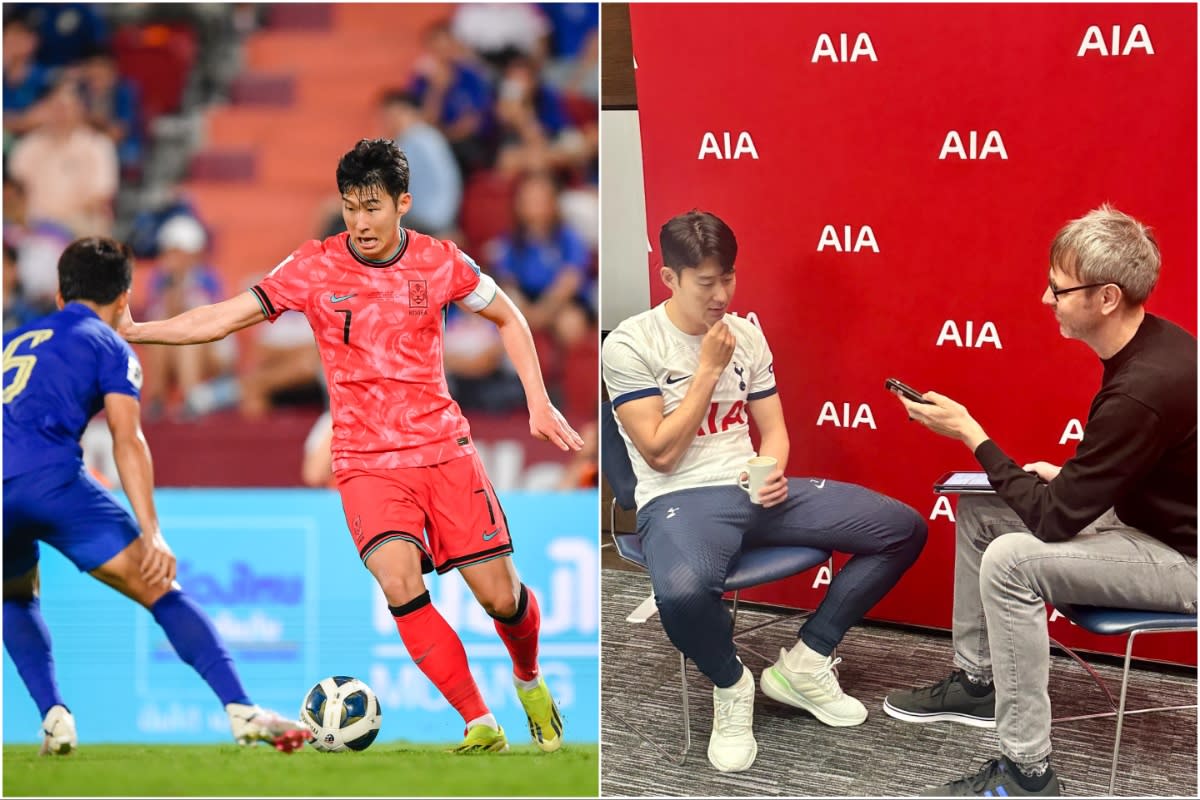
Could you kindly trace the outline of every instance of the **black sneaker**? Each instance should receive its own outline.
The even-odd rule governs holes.
[[[950,796],[1011,797],[1022,796],[1061,796],[1062,787],[1052,767],[1047,767],[1047,783],[1039,790],[1033,791],[1025,789],[1010,772],[1003,758],[987,761],[978,773],[943,785],[924,790],[918,795],[939,797]]]
[[[945,679],[931,686],[905,691],[893,692],[886,697],[883,704],[884,711],[890,716],[903,721],[921,723],[948,721],[983,728],[995,728],[995,694],[994,689],[979,697],[971,695],[964,686],[969,680],[963,672],[957,670]]]

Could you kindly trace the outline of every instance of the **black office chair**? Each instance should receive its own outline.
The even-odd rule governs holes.
[[[610,527],[618,554],[624,559],[645,569],[647,565],[639,537],[635,534],[617,532],[615,523],[616,507],[629,511],[635,508],[636,477],[610,401],[604,401],[601,410],[601,469],[613,493],[613,501],[610,505]],[[773,547],[747,548],[730,570],[724,585],[725,590],[733,592],[733,624],[736,629],[739,590],[787,578],[827,562],[832,566],[830,552],[808,547]],[[604,710],[675,764],[682,765],[691,746],[686,667],[686,658],[681,652],[679,656],[684,737],[683,748],[676,754],[665,749],[605,703]],[[756,625],[734,634],[735,642],[749,634],[771,625],[796,620],[797,616],[785,616]],[[774,659],[756,651],[747,645],[745,649],[772,664]]]

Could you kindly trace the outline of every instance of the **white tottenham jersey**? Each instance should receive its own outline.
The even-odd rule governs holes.
[[[653,470],[632,442],[624,427],[620,426],[637,477],[636,500],[639,507],[658,495],[689,488],[735,483],[747,460],[755,455],[750,436],[747,402],[776,394],[773,358],[763,333],[754,324],[728,313],[724,318],[736,340],[735,350],[714,390],[710,407],[689,447],[671,474]],[[661,394],[664,418],[674,412],[685,396],[697,367],[703,335],[688,335],[677,328],[668,317],[663,304],[624,320],[605,338],[602,352],[602,374],[615,412],[624,402]]]

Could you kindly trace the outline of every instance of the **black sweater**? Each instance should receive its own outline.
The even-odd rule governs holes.
[[[1082,440],[1074,457],[1065,463],[1059,476],[1048,484],[1020,467],[989,439],[974,451],[994,488],[1039,539],[1050,542],[1070,539],[1112,506],[1123,523],[1136,528],[1191,556],[1197,554],[1197,339],[1177,325],[1147,313],[1135,336],[1104,364],[1102,385],[1092,402]]]

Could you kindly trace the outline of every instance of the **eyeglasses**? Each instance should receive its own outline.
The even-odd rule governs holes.
[[[1059,296],[1087,289],[1100,287],[1112,284],[1123,289],[1120,285],[1113,282],[1105,282],[1095,283],[1071,287],[1063,289],[1059,289],[1051,277],[1048,281],[1049,288],[1057,304]]]

